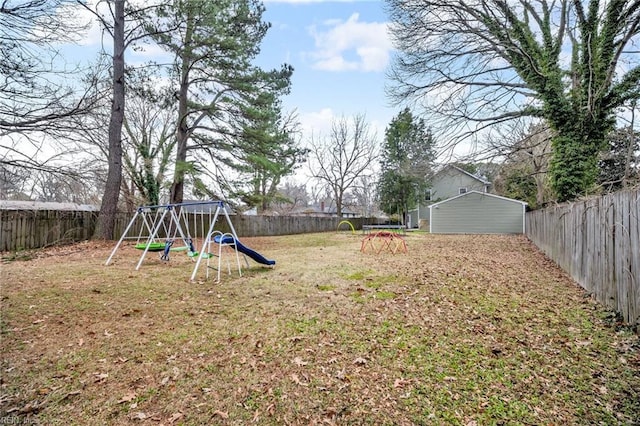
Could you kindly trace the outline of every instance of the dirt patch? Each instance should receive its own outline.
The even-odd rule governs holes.
[[[174,253],[167,264],[151,253],[137,272],[135,266],[141,253],[130,246],[119,249],[112,265],[104,266],[113,244],[87,243],[23,255],[7,254],[1,267],[2,348],[0,418],[39,424],[316,424],[628,424],[640,418],[640,361],[638,336],[611,324],[615,317],[595,303],[570,279],[522,236],[440,236],[410,233],[405,237],[408,253],[360,253],[362,234],[327,233],[280,237],[243,238],[243,243],[277,262],[273,270],[251,262],[241,277],[225,268],[220,284],[204,278],[204,269],[189,283],[194,263],[183,253]]]

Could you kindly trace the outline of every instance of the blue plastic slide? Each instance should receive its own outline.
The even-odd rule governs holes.
[[[229,244],[236,247],[238,251],[248,256],[257,262],[266,265],[275,265],[275,260],[270,260],[266,258],[259,253],[253,250],[242,244],[239,240],[235,240],[231,235],[225,235],[222,239],[222,244]],[[220,244],[222,235],[217,235],[213,237],[215,243]]]

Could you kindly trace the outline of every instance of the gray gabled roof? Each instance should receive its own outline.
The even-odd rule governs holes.
[[[434,174],[432,178],[436,176],[437,176],[445,171],[450,168],[452,168],[480,182],[485,185],[491,185],[491,182],[488,181],[480,177],[468,172],[463,169],[452,164],[448,164]]]
[[[54,210],[77,211],[99,211],[99,206],[93,205],[69,203],[51,202],[29,201],[5,200],[0,200],[0,210]]]
[[[470,194],[478,194],[489,197],[506,201],[518,203],[524,206],[528,205],[528,203],[522,201],[501,196],[493,194],[472,190],[462,194],[458,195],[444,200],[427,206],[431,209],[431,208],[457,199],[463,197],[467,196]]]

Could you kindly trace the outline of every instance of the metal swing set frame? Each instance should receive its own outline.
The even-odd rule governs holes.
[[[169,260],[168,251],[187,251],[193,260],[197,255],[196,265],[190,278],[193,282],[203,258],[207,258],[207,279],[210,257],[218,257],[218,281],[220,281],[222,246],[231,246],[235,251],[236,262],[240,276],[242,275],[239,257],[237,249],[233,244],[218,244],[218,254],[210,253],[210,246],[218,233],[221,238],[228,235],[237,240],[237,234],[228,214],[223,201],[204,201],[161,205],[152,205],[138,207],[134,215],[128,224],[104,265],[109,265],[118,249],[125,240],[136,239],[138,248],[143,250],[135,269],[139,270],[149,251],[158,251],[162,244],[157,241],[161,238],[160,230],[164,231],[166,240],[163,249],[165,258],[162,260]],[[208,231],[203,243],[202,249],[198,252],[194,250],[193,241],[189,233],[189,226],[186,209],[193,206],[203,206],[216,207],[213,217],[209,222]],[[215,231],[215,225],[221,213],[225,218],[231,233],[223,234],[219,231]],[[128,235],[134,226],[141,221],[140,230],[137,237]],[[178,236],[183,243],[182,247],[172,247]],[[181,221],[186,225],[186,233],[183,227]],[[245,256],[245,262],[248,267],[248,261]],[[173,237],[169,236],[173,229]],[[143,236],[146,230],[147,235]],[[229,264],[229,274],[231,269]]]

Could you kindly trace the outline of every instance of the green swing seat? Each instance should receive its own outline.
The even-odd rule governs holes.
[[[135,245],[135,248],[139,250],[145,250],[148,246],[148,251],[154,252],[163,251],[165,248],[165,243],[159,242],[152,242],[150,243],[139,243]]]

